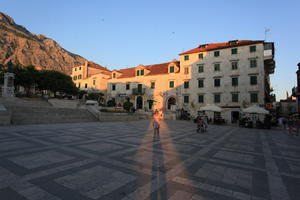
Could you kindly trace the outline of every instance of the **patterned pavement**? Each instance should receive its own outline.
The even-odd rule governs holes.
[[[281,130],[267,130],[249,129],[226,126],[210,126],[208,132],[203,134],[196,133],[194,123],[183,121],[162,121],[161,135],[154,137],[150,121],[144,121],[124,122],[88,123],[0,127],[0,199],[7,200],[140,200],[157,200],[236,200],[299,200],[300,190],[300,137],[289,136]]]

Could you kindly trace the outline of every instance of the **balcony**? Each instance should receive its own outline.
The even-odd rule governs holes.
[[[132,91],[132,95],[141,95],[145,94],[145,88],[133,88]]]

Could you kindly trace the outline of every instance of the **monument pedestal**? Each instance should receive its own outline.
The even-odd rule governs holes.
[[[14,97],[14,73],[6,72],[8,73],[4,73],[4,84],[2,88],[2,96],[5,97]]]

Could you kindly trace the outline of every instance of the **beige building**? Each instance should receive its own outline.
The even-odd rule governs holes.
[[[73,80],[73,81],[77,87],[83,90],[99,90],[104,93],[106,93],[107,87],[107,81],[110,79],[111,75],[111,71],[107,69],[107,68],[92,62],[88,61],[87,60],[84,64],[77,66],[73,67],[71,76]]]
[[[107,100],[114,99],[117,104],[122,104],[126,101],[131,101],[136,109],[141,109],[148,111],[155,109],[160,109],[167,113],[175,113],[176,110],[182,109],[187,110],[193,118],[198,114],[200,107],[210,104],[215,104],[223,108],[222,117],[228,122],[235,122],[239,117],[239,112],[244,108],[253,104],[257,104],[264,107],[266,103],[271,102],[270,93],[270,86],[269,75],[274,73],[275,64],[274,59],[274,44],[261,41],[237,40],[220,43],[202,44],[195,48],[180,54],[180,61],[174,60],[170,62],[166,63],[150,65],[141,65],[131,68],[110,71],[106,69],[99,68],[90,75],[82,75],[83,80],[78,80],[79,72],[73,69],[73,81],[82,88],[93,86],[93,80],[100,84],[98,88],[107,89]],[[88,73],[82,67],[82,74]],[[77,76],[77,80],[74,80],[74,76]],[[214,117],[210,113],[210,117]]]
[[[190,111],[192,116],[196,116],[200,107],[209,104],[215,104],[223,108],[222,117],[229,122],[235,122],[239,117],[240,110],[253,104],[257,104],[264,107],[266,103],[270,101],[270,89],[269,74],[273,73],[275,65],[274,59],[274,44],[261,41],[237,40],[222,43],[216,43],[199,45],[198,47],[180,54],[180,60],[181,68],[191,70],[192,75],[189,81],[189,87],[183,89],[183,107]]]
[[[170,110],[174,110],[179,107],[180,95],[180,91],[179,86],[183,84],[184,76],[183,78],[180,69],[180,64],[177,60],[173,60],[173,61],[166,63],[150,65],[139,65],[136,67],[118,70],[113,70],[112,73],[111,78],[108,82],[108,98],[110,99],[114,98],[117,104],[120,103],[122,104],[126,101],[131,101],[136,109],[143,109],[147,111],[155,109],[161,109],[164,111]]]

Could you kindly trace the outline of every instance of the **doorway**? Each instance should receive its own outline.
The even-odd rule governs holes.
[[[140,96],[138,96],[136,100],[136,109],[142,109],[143,107],[143,98]]]
[[[231,122],[233,123],[237,123],[239,119],[239,111],[232,111],[231,114]]]
[[[170,110],[172,105],[176,105],[176,99],[174,97],[170,97],[167,102],[167,109]]]

